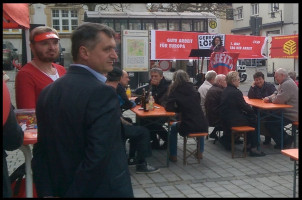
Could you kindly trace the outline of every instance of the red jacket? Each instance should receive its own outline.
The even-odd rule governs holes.
[[[16,105],[18,109],[24,109],[35,108],[40,92],[48,85],[54,81],[38,69],[31,64],[32,63],[26,63],[16,75],[15,84]],[[60,78],[62,76],[67,72],[63,66],[53,63],[51,64],[56,68]]]

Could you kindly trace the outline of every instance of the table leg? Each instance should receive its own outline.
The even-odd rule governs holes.
[[[260,135],[260,119],[261,121],[260,116],[260,109],[257,109],[257,128],[258,126],[257,130],[258,142],[257,149],[259,152],[260,148],[260,142],[261,144]]]
[[[283,129],[284,131],[283,122],[283,112],[281,109],[281,131],[280,129],[281,133],[281,149],[283,149]]]
[[[170,140],[169,142],[170,136],[170,128],[171,130],[170,125],[170,117],[168,120],[168,130],[167,143],[168,143],[167,148],[167,159],[166,157],[167,161],[167,167],[169,167],[169,157],[170,153],[169,150],[170,146],[169,148],[170,144]]]
[[[26,182],[26,197],[28,198],[32,198],[33,196],[33,180],[31,167],[31,163],[32,157],[31,150],[29,146],[30,145],[22,145],[20,148],[20,149],[23,153],[25,158],[25,162]]]
[[[298,161],[294,161],[294,174],[293,187],[293,196],[295,199],[296,195],[296,162]]]

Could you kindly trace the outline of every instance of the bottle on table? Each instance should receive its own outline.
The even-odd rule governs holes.
[[[147,101],[145,88],[143,88],[143,91],[141,99],[141,104],[143,108],[143,109],[145,112],[149,111],[147,106],[148,102]]]
[[[128,85],[126,90],[126,94],[129,100],[131,97],[131,90],[129,85]]]
[[[150,111],[154,110],[154,99],[152,95],[152,93],[150,90],[149,96],[149,100],[148,107],[149,105],[149,110],[152,110]]]

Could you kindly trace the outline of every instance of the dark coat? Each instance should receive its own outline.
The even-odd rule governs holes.
[[[232,85],[228,84],[226,88],[223,91],[221,97],[221,102],[219,106],[219,110],[220,118],[221,119],[224,126],[227,127],[237,126],[250,125],[256,122],[256,116],[253,110],[250,105],[247,104],[244,99],[242,93],[239,89]]]
[[[198,92],[194,88],[192,82],[186,82],[186,83],[176,88],[168,97],[167,103],[165,107],[166,111],[172,111],[176,112],[180,114],[179,133],[183,136],[189,133],[198,132],[208,132],[208,124],[200,105],[200,96]]]
[[[74,66],[70,66],[68,71],[65,75],[46,87],[41,93],[37,102],[36,111],[38,130],[38,141],[33,150],[33,160],[32,164],[34,181],[35,181],[38,196],[77,197],[133,197],[133,193],[124,145],[122,141],[121,128],[121,122],[120,118],[121,114],[118,98],[114,88],[106,85],[100,81],[90,72],[82,67]]]
[[[13,110],[13,106],[11,104],[10,106],[10,111],[7,119],[4,125],[3,126],[3,197],[12,197],[11,185],[8,174],[7,162],[6,159],[7,155],[5,151],[5,150],[10,151],[16,150],[17,149],[21,146],[23,142],[24,134],[22,130],[17,121],[15,114]]]
[[[129,100],[126,94],[126,91],[124,87],[119,83],[116,89],[116,91],[120,99],[120,106],[123,111],[130,109],[133,107],[133,103]]]
[[[205,102],[206,117],[208,121],[210,126],[214,127],[219,125],[220,123],[219,108],[220,103],[221,99],[222,92],[224,88],[222,86],[215,84],[213,84],[213,85],[208,91],[206,95]]]
[[[264,82],[263,86],[260,88],[256,86],[253,87],[251,86],[248,92],[248,98],[253,99],[261,99],[271,95],[276,91],[277,91],[276,87],[271,83],[267,82]]]
[[[171,83],[171,80],[168,80],[163,77],[160,82],[158,86],[151,85],[149,80],[149,84],[141,87],[137,88],[134,93],[138,95],[142,95],[143,89],[144,87],[146,91],[147,92],[151,91],[154,98],[155,102],[156,103],[163,106],[166,104],[167,98],[167,94],[168,88]],[[147,94],[148,96],[148,93]]]

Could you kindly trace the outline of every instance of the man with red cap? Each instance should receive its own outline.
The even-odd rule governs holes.
[[[50,27],[44,26],[40,26],[35,28],[31,31],[30,38],[30,47],[32,51],[33,55],[33,59],[21,68],[21,70],[17,73],[15,83],[16,91],[16,104],[18,109],[24,109],[35,108],[38,97],[42,89],[66,73],[66,71],[64,67],[60,65],[53,63],[59,56],[59,38],[58,34],[56,30]]]

